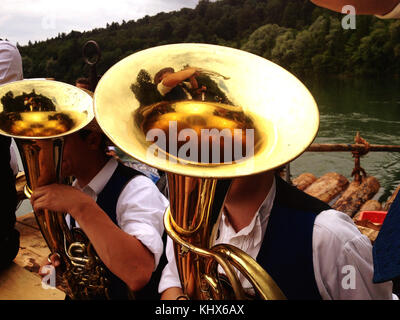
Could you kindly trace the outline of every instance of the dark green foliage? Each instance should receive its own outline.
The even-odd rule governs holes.
[[[216,44],[242,49],[260,55],[281,65],[298,76],[323,75],[369,76],[398,75],[400,68],[400,21],[393,20],[385,21],[369,16],[357,16],[355,30],[346,30],[342,28],[341,21],[344,16],[315,6],[308,0],[222,0],[214,2],[201,0],[195,9],[186,8],[169,13],[160,13],[152,17],[146,16],[135,21],[114,22],[103,28],[81,33],[74,30],[68,34],[62,33],[55,38],[21,47],[20,51],[23,58],[24,74],[25,78],[42,77],[52,77],[57,80],[72,83],[81,76],[87,76],[89,71],[82,58],[82,45],[89,40],[97,40],[102,52],[102,57],[97,67],[98,74],[102,75],[114,64],[134,52],[155,46],[172,43],[197,42]]]
[[[39,95],[35,93],[35,89],[30,93],[24,93],[18,96],[14,97],[13,92],[9,91],[1,98],[1,102],[4,108],[4,113],[11,112],[39,111],[55,111],[56,108],[52,100],[47,97],[40,94]]]
[[[135,96],[138,101],[140,102],[140,106],[145,106],[153,104],[162,100],[162,97],[158,91],[156,86],[152,80],[150,75],[145,69],[141,69],[138,74],[135,82],[131,84],[131,90]]]

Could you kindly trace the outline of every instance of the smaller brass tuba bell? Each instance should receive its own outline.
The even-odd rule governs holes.
[[[61,171],[64,137],[83,128],[94,118],[93,109],[93,100],[90,94],[74,86],[60,82],[48,80],[23,80],[0,86],[0,134],[14,138],[20,153],[27,181],[24,192],[26,196],[30,197],[35,188],[53,183],[62,183],[67,182]],[[87,243],[83,243],[76,239],[67,226],[64,213],[45,210],[36,210],[34,214],[41,232],[51,252],[60,255],[67,293],[71,298],[84,299],[90,298],[90,291],[80,285],[92,276],[82,273],[89,264],[99,264],[97,256],[87,257],[92,254]],[[103,286],[100,290],[105,291]]]

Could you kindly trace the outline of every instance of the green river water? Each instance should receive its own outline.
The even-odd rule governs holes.
[[[400,80],[378,79],[327,79],[315,81],[303,81],[315,98],[320,111],[320,127],[315,143],[354,143],[354,138],[357,132],[371,144],[400,145]],[[342,174],[350,180],[354,162],[351,152],[307,152],[291,163],[292,178],[304,172],[310,172],[319,177],[325,173],[334,171]],[[390,152],[371,152],[361,158],[361,166],[366,170],[367,174],[375,176],[381,184],[381,188],[375,198],[383,203],[400,183],[400,153]]]

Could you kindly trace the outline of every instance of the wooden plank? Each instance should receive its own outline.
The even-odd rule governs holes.
[[[36,223],[33,213],[30,213],[21,217],[18,217],[15,228],[20,232],[20,251],[15,261],[20,265],[27,268],[29,271],[33,264],[41,265],[47,258],[50,252],[42,235]]]
[[[39,230],[39,228],[37,224],[36,219],[33,212],[31,212],[19,217],[17,217],[17,224],[23,224]]]
[[[8,269],[0,271],[0,300],[65,300],[65,293],[64,293],[58,289],[44,289],[41,283],[41,279],[15,263],[12,263]]]
[[[39,272],[40,267],[47,263],[47,257],[49,256],[50,252],[36,222],[36,219],[33,213],[29,213],[25,215],[18,217],[15,228],[20,232],[20,248],[18,254],[14,260],[16,264],[30,272],[35,276],[41,279]],[[63,286],[62,276],[57,273],[57,288],[63,291],[66,289]]]

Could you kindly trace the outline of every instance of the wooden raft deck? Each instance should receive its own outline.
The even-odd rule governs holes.
[[[20,233],[20,249],[17,256],[9,268],[0,272],[0,300],[63,300],[65,297],[65,293],[58,289],[43,289],[41,282],[41,278],[38,272],[40,267],[47,259],[47,257],[50,252],[42,236],[38,227],[33,213],[29,213],[21,217],[17,217],[16,228]]]

